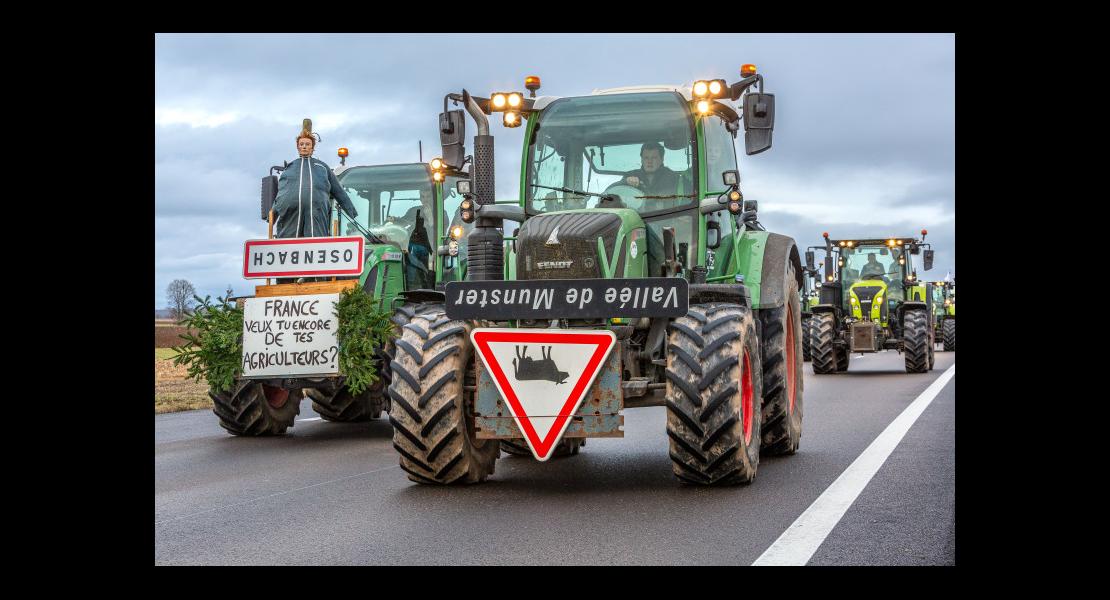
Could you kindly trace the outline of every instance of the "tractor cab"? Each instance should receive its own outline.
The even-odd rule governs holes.
[[[434,180],[431,170],[423,163],[346,167],[336,177],[355,205],[359,215],[353,220],[343,213],[339,217],[340,235],[363,235],[372,244],[390,244],[403,253],[405,290],[434,289],[437,279],[437,250],[444,237],[448,235],[447,222],[453,212],[456,216],[461,197],[454,189],[453,181],[441,183]]]

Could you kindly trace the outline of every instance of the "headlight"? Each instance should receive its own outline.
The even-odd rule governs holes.
[[[850,301],[852,304],[856,304],[857,303],[857,299],[854,297],[850,297]]]
[[[874,301],[876,305],[881,303],[883,299],[884,298],[880,295],[881,296],[877,296]]]

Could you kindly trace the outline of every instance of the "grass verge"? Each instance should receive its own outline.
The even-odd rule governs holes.
[[[201,409],[211,409],[213,405],[209,396],[207,382],[196,382],[186,377],[187,367],[173,365],[172,357],[176,354],[171,348],[155,348],[155,414]]]

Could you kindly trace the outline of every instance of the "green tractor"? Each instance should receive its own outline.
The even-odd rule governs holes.
[[[803,338],[802,344],[803,352],[803,362],[811,362],[810,342],[813,308],[819,303],[818,292],[821,285],[820,269],[824,266],[822,262],[815,268],[803,267],[804,277],[804,287],[802,295],[801,314]],[[812,251],[815,247],[809,247],[806,252]]]
[[[378,300],[380,308],[392,311],[397,334],[413,317],[435,306],[427,301],[440,297],[434,289],[444,281],[459,278],[450,248],[456,248],[465,228],[457,227],[453,233],[448,230],[448,215],[457,215],[463,197],[454,189],[454,180],[438,179],[426,163],[347,166],[347,148],[339,149],[341,165],[333,170],[358,211],[355,220],[333,206],[333,234],[365,237],[363,272],[357,277],[320,278],[319,282],[278,279],[276,285],[256,286],[256,296],[287,296],[337,292],[356,285]],[[294,422],[302,393],[313,401],[313,408],[325,421],[350,422],[374,419],[391,406],[386,392],[391,378],[389,366],[396,348],[390,343],[378,351],[378,380],[359,395],[349,393],[342,377],[277,377],[261,379],[239,378],[231,390],[213,395],[214,410],[226,430],[235,435],[274,435],[284,433]],[[277,190],[277,175],[284,167],[276,166],[262,183],[262,218],[272,224],[270,212]]]
[[[446,95],[440,121],[444,174],[464,175],[461,217],[475,226],[467,236],[469,266],[465,280],[446,284],[442,308],[415,317],[400,337],[389,390],[395,449],[411,481],[427,484],[476,483],[492,475],[502,440],[530,449],[539,461],[567,438],[623,437],[623,408],[665,406],[672,472],[680,481],[698,485],[743,483],[753,480],[761,454],[793,454],[800,446],[803,401],[801,305],[804,274],[794,239],[764,230],[757,217],[757,204],[740,193],[734,139],[743,124],[747,155],[769,149],[774,118],[774,95],[763,93],[763,77],[746,64],[739,82],[699,81],[689,86],[645,86],[600,90],[584,96],[535,98],[539,78],[525,79],[532,98],[511,91],[479,98],[466,93]],[[568,381],[576,357],[542,344],[537,352],[520,343],[495,360],[513,364],[507,375],[497,370],[479,336],[547,340],[567,335],[614,340],[607,358],[587,354],[597,371],[592,384]],[[494,154],[487,116],[497,113],[506,127],[525,127],[518,201],[494,202]],[[478,127],[472,156],[465,156],[464,110],[448,110],[448,101],[460,103]],[[553,400],[556,406],[521,418],[524,399],[536,407]],[[530,425],[532,418],[563,424],[541,435]],[[504,237],[505,220],[521,223],[514,236]],[[585,393],[577,403],[557,404],[568,393]],[[516,396],[504,387],[546,391]]]
[[[925,373],[934,365],[932,295],[926,284],[918,280],[912,261],[914,256],[923,254],[923,270],[932,269],[933,249],[924,241],[927,230],[922,230],[922,238],[898,237],[879,239],[852,239],[832,240],[825,232],[825,280],[820,290],[820,302],[814,308],[811,335],[811,355],[814,374],[824,374],[847,371],[852,353],[869,353],[892,348],[904,354],[906,372]],[[813,267],[813,251],[806,251],[807,266]]]
[[[955,280],[947,278],[943,281],[930,282],[929,286],[933,296],[933,312],[936,323],[935,328],[935,337],[942,345],[943,351],[955,351],[956,347],[955,335],[956,331],[955,312]]]

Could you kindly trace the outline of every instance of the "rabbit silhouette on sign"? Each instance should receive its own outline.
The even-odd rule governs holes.
[[[527,346],[516,346],[516,352],[517,358],[513,359],[514,373],[515,379],[519,381],[532,380],[545,380],[560,384],[564,383],[569,375],[567,372],[560,371],[550,355],[552,346],[548,346],[546,350],[541,346],[542,360],[535,360],[527,356]]]

